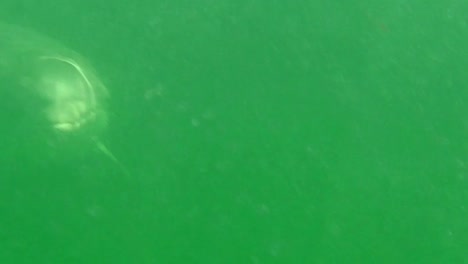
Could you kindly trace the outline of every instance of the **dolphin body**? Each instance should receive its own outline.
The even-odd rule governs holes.
[[[8,121],[3,123],[9,126],[3,125],[4,138],[15,138],[23,153],[25,148],[35,145],[37,150],[43,148],[55,150],[65,148],[74,151],[84,145],[94,145],[100,151],[121,166],[115,157],[99,139],[107,126],[108,120],[107,110],[108,90],[98,77],[95,71],[91,66],[81,55],[50,38],[26,29],[12,25],[0,24],[0,118]]]

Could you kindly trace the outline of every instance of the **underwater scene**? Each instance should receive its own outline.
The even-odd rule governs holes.
[[[280,1],[276,0],[202,1],[57,1],[7,0],[0,2],[0,263],[233,263],[319,263],[468,263],[468,91],[468,16],[468,3],[459,0],[437,1]]]

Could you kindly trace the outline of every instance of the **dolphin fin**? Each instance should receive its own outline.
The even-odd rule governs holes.
[[[126,176],[130,176],[130,174],[126,167],[120,162],[117,158],[109,149],[104,143],[97,138],[93,137],[93,141],[95,142],[96,146],[98,149],[100,151],[109,158],[117,165],[119,166],[119,167]]]

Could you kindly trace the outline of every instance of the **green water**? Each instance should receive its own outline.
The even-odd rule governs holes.
[[[96,150],[76,159],[57,154],[50,162],[34,163],[24,161],[40,151],[14,138],[2,138],[2,145],[19,151],[18,157],[2,151],[0,183],[0,263],[468,263],[467,160],[467,88],[468,4],[460,0],[438,1],[288,1],[209,1],[6,1],[0,3],[0,20],[27,27],[47,35],[82,54],[95,66],[111,92],[110,125],[104,140],[131,175],[126,175],[110,160]],[[2,116],[2,128],[8,128],[15,120]],[[26,131],[33,137],[40,137],[33,131]]]

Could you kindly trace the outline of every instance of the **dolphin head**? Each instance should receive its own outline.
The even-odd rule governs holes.
[[[94,134],[98,133],[104,128],[107,121],[107,116],[104,107],[103,96],[106,90],[104,86],[95,76],[92,72],[84,68],[74,60],[67,57],[57,56],[41,56],[38,60],[38,70],[36,88],[45,103],[44,112],[45,116],[52,129],[57,132],[67,134],[83,132],[90,131]]]

